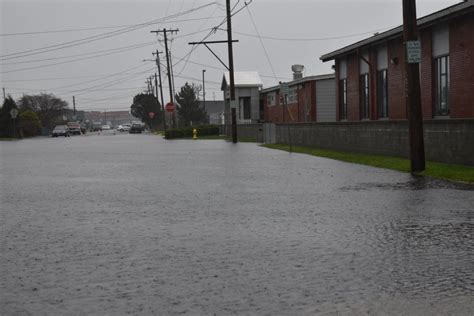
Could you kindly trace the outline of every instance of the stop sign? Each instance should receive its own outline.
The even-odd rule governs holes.
[[[175,107],[173,103],[169,102],[170,103],[167,103],[165,107],[167,112],[173,112]]]
[[[155,113],[153,112],[149,112],[149,115],[150,119],[153,119],[155,115]]]

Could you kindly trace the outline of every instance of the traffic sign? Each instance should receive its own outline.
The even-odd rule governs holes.
[[[11,118],[15,119],[17,116],[19,112],[18,109],[14,108],[13,107],[10,111]]]
[[[288,95],[289,91],[289,86],[287,82],[282,82],[280,85],[280,89],[282,94],[284,95]]]
[[[170,102],[166,104],[165,108],[167,112],[173,112],[175,108],[175,105],[172,103]]]
[[[408,41],[406,42],[407,56],[407,62],[410,63],[419,63],[421,60],[421,46],[420,41]]]

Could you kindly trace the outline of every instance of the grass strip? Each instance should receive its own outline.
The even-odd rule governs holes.
[[[410,161],[404,158],[348,152],[324,149],[302,146],[293,146],[292,149],[293,152],[328,158],[351,163],[354,163],[404,172],[410,172]],[[428,161],[426,163],[426,170],[418,174],[440,179],[474,184],[474,167]],[[287,151],[290,151],[290,146],[281,144],[266,144],[260,146],[268,148]]]

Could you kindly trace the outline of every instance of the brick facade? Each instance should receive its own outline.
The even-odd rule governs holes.
[[[474,13],[471,5],[465,12],[461,11],[456,15],[439,21],[435,20],[419,27],[419,37],[422,49],[422,58],[420,64],[420,79],[422,112],[424,119],[436,119],[434,106],[436,98],[435,92],[436,76],[435,65],[433,57],[433,28],[447,24],[449,31],[449,86],[448,90],[449,118],[474,118]],[[405,58],[404,45],[401,32],[371,42],[369,38],[366,43],[361,45],[355,44],[348,50],[334,53],[336,73],[336,82],[339,83],[339,74],[340,60],[345,59],[347,64],[347,93],[348,121],[361,121],[361,113],[360,64],[366,62],[361,58],[362,52],[368,51],[369,61],[369,120],[378,120],[377,93],[377,49],[383,45],[387,46],[388,66],[387,70],[388,86],[388,118],[392,120],[407,119],[407,111],[405,99]],[[336,86],[336,107],[338,121],[341,101],[340,97],[339,84]],[[323,55],[322,60],[330,60]]]
[[[296,89],[297,96],[295,101],[288,101],[288,111],[280,101],[280,90],[279,86],[268,88],[261,92],[264,109],[264,120],[267,122],[277,123],[288,122],[315,122],[318,120],[317,115],[317,102],[316,100],[317,88],[316,84],[318,80],[323,80],[334,79],[334,75],[322,75],[299,79],[289,82],[289,89]],[[268,101],[268,94],[275,94],[275,105],[271,106]],[[337,119],[334,116],[334,121]]]

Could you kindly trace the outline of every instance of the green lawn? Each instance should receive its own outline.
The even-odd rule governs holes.
[[[408,159],[403,158],[377,155],[373,155],[356,153],[339,151],[300,146],[293,146],[292,151],[296,153],[301,153],[353,163],[362,164],[377,167],[406,172],[410,172],[410,163]],[[436,178],[461,182],[470,183],[474,183],[474,167],[465,166],[426,161],[426,170],[418,174]],[[290,147],[288,145],[276,144],[261,145],[267,148],[290,151]]]

